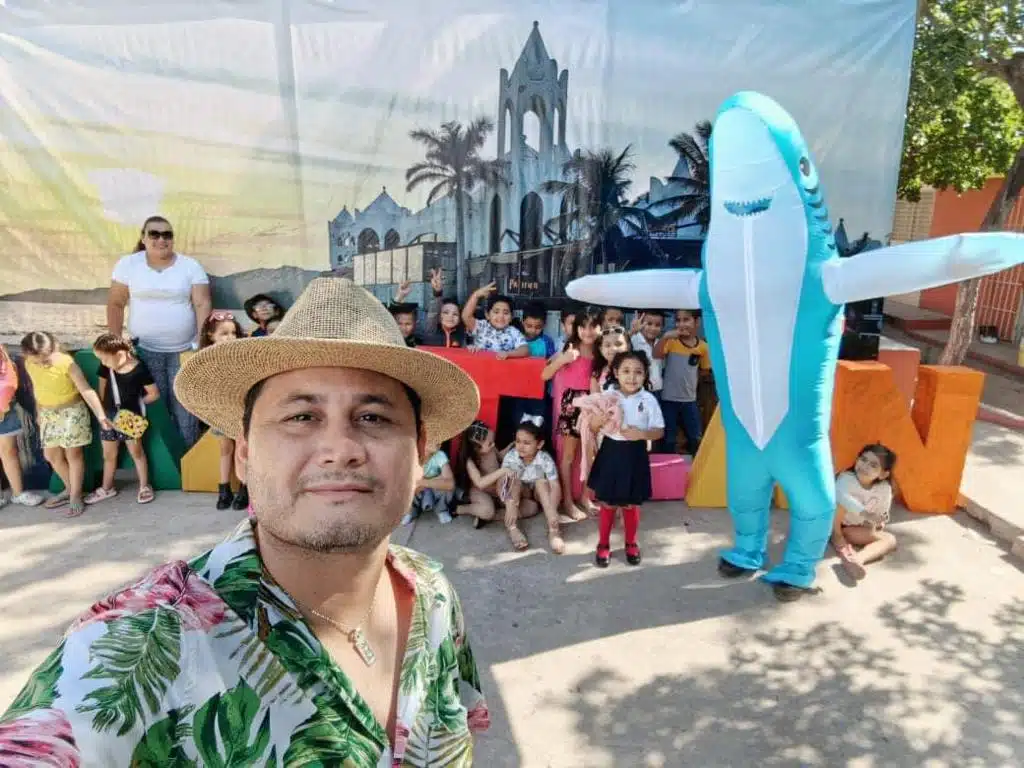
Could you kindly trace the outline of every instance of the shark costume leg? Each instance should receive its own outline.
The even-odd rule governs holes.
[[[735,542],[733,547],[720,553],[721,557],[732,565],[749,570],[758,570],[765,564],[767,552],[767,541],[770,523],[770,509],[774,483],[765,454],[756,447],[739,424],[735,423],[727,428],[726,454],[727,494],[729,509],[735,529]],[[723,411],[723,419],[733,421],[736,417]]]
[[[783,429],[769,446],[773,475],[786,493],[790,510],[789,534],[783,560],[762,577],[764,581],[775,584],[786,584],[802,588],[810,588],[814,582],[816,565],[822,559],[829,541],[836,507],[833,465],[828,435],[824,434],[812,442],[793,440],[789,430]]]

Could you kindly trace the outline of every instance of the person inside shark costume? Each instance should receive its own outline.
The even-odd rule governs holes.
[[[816,167],[794,119],[772,99],[758,93],[742,91],[726,100],[716,116],[710,142],[711,218],[703,253],[703,270],[658,270],[582,277],[566,288],[572,299],[619,306],[701,309],[719,391],[727,454],[727,498],[735,530],[735,545],[721,553],[719,572],[730,577],[753,573],[765,567],[771,499],[776,482],[785,490],[790,504],[790,532],[783,560],[763,575],[781,601],[797,599],[810,589],[829,537],[836,504],[829,427],[844,303],[913,291],[1000,271],[1024,261],[1024,236],[1008,233],[965,234],[881,248],[842,260],[838,255]]]

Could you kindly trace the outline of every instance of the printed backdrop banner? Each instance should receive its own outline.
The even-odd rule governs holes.
[[[350,264],[355,253],[426,241],[455,243],[461,207],[466,255],[523,250],[585,235],[595,223],[568,204],[556,182],[574,178],[566,163],[605,150],[627,158],[616,168],[619,204],[663,215],[679,207],[691,169],[669,140],[712,118],[719,103],[735,90],[756,89],[780,101],[797,119],[820,164],[831,211],[855,237],[865,231],[884,241],[891,224],[914,31],[915,0],[445,0],[176,0],[170,3],[129,0],[7,0],[0,7],[0,298],[85,303],[109,283],[112,264],[135,245],[143,219],[155,212],[169,217],[178,235],[177,250],[198,257],[210,274],[229,280],[258,272],[265,281],[302,278]],[[463,206],[456,206],[442,125],[479,121],[478,182],[464,189]],[[699,226],[686,218],[646,236],[681,240],[700,236]],[[410,170],[423,163],[420,182],[407,189]],[[441,150],[428,157],[431,138],[440,139]]]

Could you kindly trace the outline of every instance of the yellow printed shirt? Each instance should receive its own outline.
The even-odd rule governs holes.
[[[26,358],[25,363],[26,370],[32,382],[34,395],[37,405],[42,408],[57,408],[78,400],[79,393],[69,372],[75,360],[69,355],[60,353],[53,356],[51,365],[43,365],[30,358]]]
[[[662,376],[663,384],[661,395],[662,400],[674,402],[695,402],[700,371],[707,371],[711,369],[708,344],[703,340],[698,340],[694,346],[685,345],[680,339],[670,339],[665,345],[666,358]]]

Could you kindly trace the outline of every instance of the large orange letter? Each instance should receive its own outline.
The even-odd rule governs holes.
[[[905,395],[900,391],[889,367],[881,363],[840,361],[837,371],[831,427],[832,452],[836,470],[842,470],[852,466],[859,451],[867,444],[881,442],[896,452],[895,486],[906,507],[914,512],[955,513],[964,464],[971,442],[973,424],[978,411],[984,380],[984,374],[964,367],[920,366],[912,413],[908,412]],[[717,413],[710,425],[693,465],[687,501],[692,507],[727,507],[725,475],[725,436]],[[785,495],[778,491],[775,503],[786,507]]]

